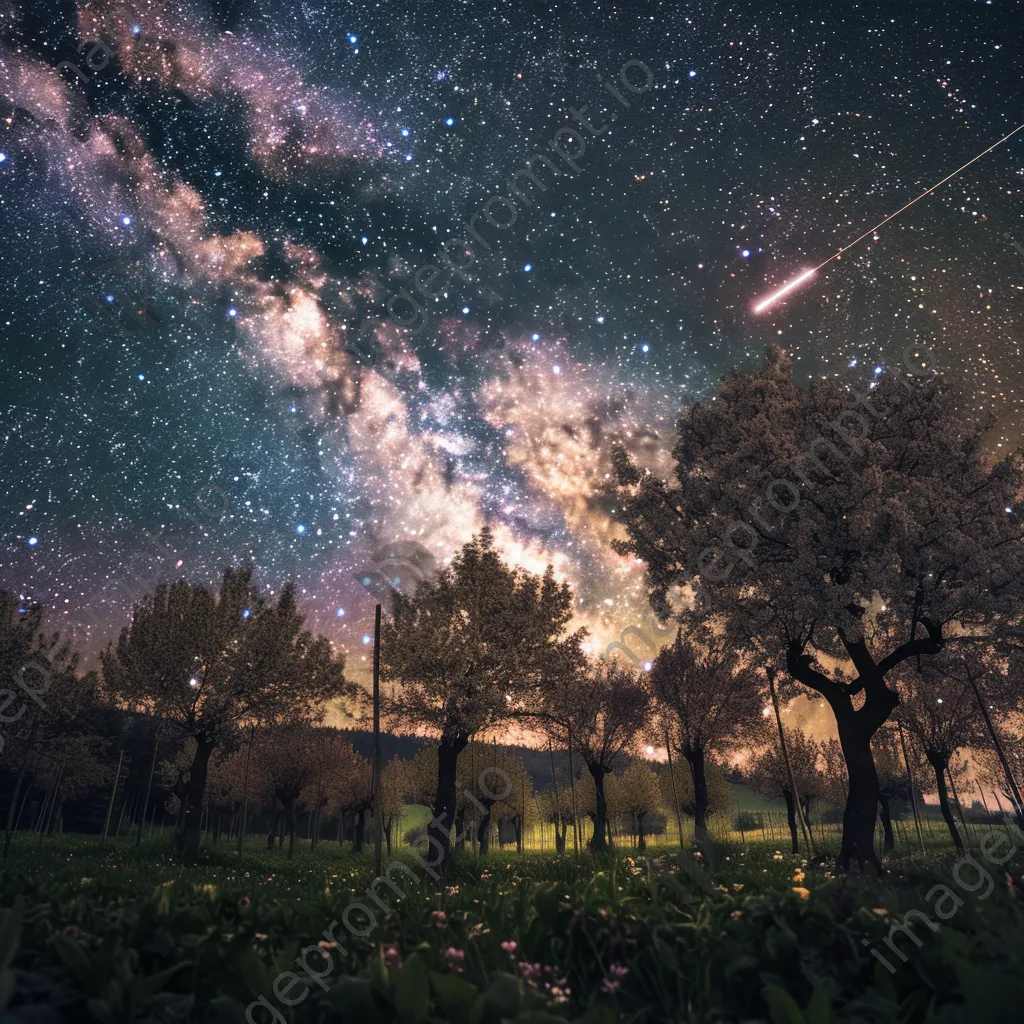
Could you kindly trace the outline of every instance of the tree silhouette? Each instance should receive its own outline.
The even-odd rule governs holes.
[[[198,847],[209,762],[213,751],[226,742],[242,723],[267,723],[317,717],[330,698],[353,697],[354,689],[344,681],[342,661],[328,640],[302,630],[303,618],[296,606],[294,584],[285,585],[275,603],[257,594],[251,568],[229,568],[224,571],[219,596],[185,581],[161,585],[134,610],[131,623],[101,655],[104,684],[123,703],[169,720],[197,744],[183,792],[183,812],[176,836],[178,851],[191,857]]]
[[[743,664],[741,656],[724,639],[706,630],[685,638],[680,630],[672,644],[658,653],[650,672],[650,685],[656,701],[663,714],[670,741],[686,760],[691,770],[694,794],[694,824],[696,841],[703,844],[709,837],[707,830],[708,797],[706,763],[710,755],[724,756],[761,727],[765,700],[760,682],[755,672]]]
[[[791,360],[778,348],[769,349],[766,366],[756,371],[733,371],[721,381],[715,401],[693,405],[683,413],[674,450],[675,478],[671,483],[635,466],[621,448],[613,454],[617,475],[616,515],[629,534],[615,549],[645,560],[653,600],[671,598],[681,618],[709,614],[741,644],[752,642],[783,660],[792,678],[825,697],[834,715],[850,778],[838,868],[846,870],[854,859],[879,867],[872,840],[880,792],[869,741],[900,702],[886,677],[907,659],[931,656],[972,636],[989,636],[1018,619],[1024,550],[1024,519],[1014,511],[1024,480],[1019,456],[991,460],[986,442],[987,429],[946,384],[922,372],[922,354],[909,347],[904,357],[917,375],[913,380],[896,368],[880,374],[862,395],[834,379],[818,380],[801,390],[793,382]],[[823,666],[822,655],[841,663],[835,672]]]
[[[552,683],[545,692],[542,712],[544,725],[552,739],[561,747],[571,746],[578,751],[594,783],[595,795],[595,823],[592,846],[595,851],[606,850],[607,808],[604,784],[605,777],[617,766],[624,754],[634,748],[647,722],[651,698],[639,674],[606,662],[600,662],[589,670],[570,674]]]
[[[557,584],[550,566],[542,578],[507,565],[494,550],[491,532],[486,528],[433,577],[421,581],[411,597],[395,592],[393,616],[382,622],[381,659],[382,680],[397,684],[385,707],[403,725],[425,728],[437,739],[437,784],[430,835],[447,860],[456,809],[456,776],[458,757],[474,735],[503,721],[530,713],[530,698],[549,680],[571,670],[580,661],[579,644],[583,632],[563,636],[573,613],[569,586]]]

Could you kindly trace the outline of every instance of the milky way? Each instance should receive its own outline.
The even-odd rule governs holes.
[[[509,559],[538,572],[549,562],[571,583],[595,653],[633,622],[647,623],[641,567],[613,554],[605,482],[613,440],[665,473],[676,417],[684,403],[709,398],[722,372],[756,362],[768,341],[791,349],[801,381],[833,373],[861,386],[916,340],[934,345],[940,367],[1001,418],[1000,445],[1017,443],[1024,225],[1024,149],[1018,136],[913,208],[759,317],[750,298],[770,293],[1019,123],[1019,5],[1000,1],[965,3],[534,4],[174,3],[0,4],[0,168],[3,498],[0,584],[41,603],[92,652],[124,625],[133,600],[161,577],[213,583],[226,562],[253,559],[268,590],[296,578],[311,622],[343,644],[353,668],[363,668],[374,600],[439,565],[486,522]],[[566,125],[586,140],[586,153],[523,203],[512,227],[490,233],[473,271],[424,304],[430,324],[419,332],[397,327],[387,307],[490,197],[510,194],[507,182]],[[641,63],[653,78],[641,95],[626,88]]]

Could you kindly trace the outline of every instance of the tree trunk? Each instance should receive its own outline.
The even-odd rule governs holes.
[[[394,824],[394,815],[386,819],[384,831],[384,838],[386,846],[386,855],[390,858],[392,855],[392,831]]]
[[[517,817],[512,822],[515,834],[517,853],[523,853],[523,835],[522,820]]]
[[[15,813],[22,783],[24,779],[29,757],[38,727],[38,718],[34,718],[19,770],[11,800],[6,823],[2,858],[6,860],[9,854]]]
[[[201,820],[208,774],[209,761],[217,743],[203,739],[198,741],[194,758],[190,769],[189,778],[185,791],[186,804],[183,823],[176,842],[179,855],[188,858],[194,857],[198,850],[201,834]]]
[[[893,833],[890,805],[889,797],[885,793],[880,793],[879,800],[880,813],[884,835],[884,852],[889,853],[893,852],[895,843]]]
[[[492,803],[484,800],[485,812],[479,824],[477,837],[479,853],[485,855],[489,852],[489,847],[491,828]]]
[[[450,862],[451,832],[454,821],[456,805],[457,761],[459,755],[469,742],[469,736],[458,734],[454,738],[443,739],[438,747],[438,758],[437,793],[432,819],[428,826],[428,836],[439,844],[442,851],[442,872]]]
[[[604,787],[604,779],[607,772],[603,766],[597,763],[588,763],[587,767],[593,779],[595,788],[595,811],[593,836],[591,842],[592,848],[595,853],[604,852],[607,848],[606,830],[607,812],[607,805]]]
[[[644,814],[642,813],[637,815],[638,851],[643,853],[646,849],[646,842],[643,825],[644,825]]]
[[[559,822],[555,822],[555,838],[556,852],[559,856],[563,856],[565,852],[565,847],[568,828],[568,822],[563,819],[561,821],[561,830],[559,830]]]
[[[462,851],[465,847],[465,810],[461,809],[457,811],[455,826],[456,836],[455,847],[456,851]]]
[[[294,849],[296,825],[296,818],[294,800],[290,799],[286,801],[282,801],[284,805],[284,827],[281,831],[280,836],[280,841],[282,845],[285,832],[287,832],[289,840],[288,859],[291,860],[294,854]]]
[[[682,752],[690,767],[694,790],[694,831],[695,845],[703,849],[710,841],[710,834],[707,828],[707,818],[709,803],[706,774],[705,753],[703,747],[684,744]]]
[[[365,833],[365,829],[366,807],[360,807],[356,813],[353,837],[353,843],[352,852],[357,854],[363,852]]]
[[[787,822],[789,827],[791,840],[791,851],[794,855],[799,853],[799,843],[796,816],[796,810],[795,801],[792,793],[788,789],[784,789],[783,794],[786,803],[787,817]]]
[[[950,803],[944,774],[948,765],[949,758],[944,758],[937,752],[926,750],[926,756],[934,771],[941,811],[954,843],[957,853],[962,854],[966,851],[955,822]]]
[[[869,865],[878,873],[882,869],[874,848],[874,836],[879,796],[879,782],[870,745],[870,737],[873,731],[867,732],[852,715],[837,716],[837,727],[849,777],[849,788],[844,812],[842,841],[836,864],[837,871],[848,872],[855,861],[862,867]]]

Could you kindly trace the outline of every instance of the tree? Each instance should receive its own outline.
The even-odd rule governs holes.
[[[943,673],[942,667],[960,660],[947,654],[934,663],[923,667],[921,673],[907,669],[898,674],[901,696],[900,719],[907,731],[920,747],[933,771],[941,811],[957,851],[963,853],[964,847],[952,812],[946,780],[956,750],[975,744],[981,737],[974,697],[968,684]]]
[[[373,805],[372,778],[372,763],[370,758],[364,757],[348,744],[349,749],[345,755],[346,769],[338,774],[334,791],[338,812],[343,821],[351,817],[352,821],[352,853],[361,853],[365,844],[367,815],[371,812]]]
[[[639,674],[602,661],[588,671],[572,673],[552,683],[545,691],[541,719],[552,740],[562,747],[571,747],[579,752],[595,786],[595,824],[592,846],[596,852],[607,848],[606,830],[607,812],[604,779],[617,765],[625,753],[633,748],[647,723],[650,699],[647,689]]]
[[[655,770],[660,780],[663,806],[675,811],[675,800],[678,800],[680,813],[691,819],[696,819],[696,802],[693,781],[693,775],[687,762],[675,760],[670,771],[667,763],[659,765]],[[725,813],[731,811],[735,804],[735,798],[727,777],[730,771],[724,766],[709,758],[705,766],[707,795],[706,820],[716,813]]]
[[[527,714],[531,698],[548,680],[570,671],[579,663],[582,631],[563,636],[573,614],[570,587],[556,582],[550,566],[542,578],[506,564],[494,549],[491,532],[487,527],[434,576],[420,581],[411,597],[395,592],[393,615],[382,623],[381,670],[383,680],[396,684],[396,691],[387,702],[387,711],[406,726],[425,728],[437,739],[437,785],[429,834],[447,862],[456,808],[456,773],[459,756],[474,735],[510,718]]]
[[[883,852],[893,852],[895,845],[892,824],[892,800],[910,802],[912,798],[911,785],[898,733],[891,723],[887,723],[873,736],[872,747],[879,783],[879,802],[884,839]],[[907,749],[915,782],[923,776],[924,764],[914,756],[916,749],[911,743]]]
[[[0,753],[15,772],[15,784],[8,810],[3,847],[3,859],[8,855],[19,804],[19,798],[31,756],[39,756],[48,744],[60,744],[62,734],[81,736],[85,735],[86,719],[96,701],[95,674],[80,680],[76,674],[78,656],[57,633],[47,635],[42,630],[42,606],[25,602],[5,591],[0,591],[0,692],[4,697],[0,710],[6,727],[0,735]],[[81,724],[76,724],[76,716],[79,712],[83,716]],[[8,739],[14,741],[10,749],[5,751]]]
[[[627,768],[622,777],[620,785],[620,801],[622,808],[637,824],[638,850],[642,852],[646,849],[644,826],[646,817],[660,810],[663,805],[661,790],[657,774],[647,763],[635,762]]]
[[[250,567],[224,571],[219,596],[183,580],[173,584],[162,584],[134,610],[131,623],[101,655],[104,684],[123,704],[155,714],[175,724],[197,744],[183,792],[183,813],[176,837],[179,853],[193,856],[199,844],[202,809],[211,754],[243,723],[265,723],[317,717],[329,699],[354,696],[354,688],[344,680],[342,660],[328,640],[303,630],[303,618],[296,605],[294,584],[286,584],[275,603],[257,594]]]
[[[698,844],[706,842],[708,800],[706,762],[710,755],[723,756],[740,745],[761,726],[764,697],[756,673],[743,664],[741,655],[729,647],[727,639],[705,630],[686,638],[680,629],[673,643],[658,653],[650,672],[650,686],[665,721],[669,739],[686,760],[691,770],[695,797],[695,836]]]
[[[670,482],[637,468],[620,448],[615,452],[617,515],[629,535],[615,547],[646,562],[652,601],[672,599],[681,619],[709,614],[741,642],[753,641],[784,661],[791,678],[825,697],[833,713],[850,780],[837,867],[846,871],[854,858],[879,867],[872,840],[880,793],[869,741],[895,710],[900,698],[886,677],[907,659],[932,657],[948,645],[992,634],[1019,616],[1024,518],[1012,511],[1024,483],[1021,459],[1015,454],[993,461],[985,444],[988,429],[938,377],[920,374],[912,381],[897,369],[878,374],[863,395],[834,379],[815,381],[802,391],[793,384],[791,362],[780,349],[771,348],[764,368],[751,372],[734,371],[721,381],[715,400],[684,410],[674,451],[675,479]],[[921,369],[922,355],[911,346],[903,354],[913,373]],[[838,663],[836,671],[825,668],[824,655]]]
[[[555,850],[558,855],[564,854],[568,830],[574,823],[572,803],[568,783],[560,784],[556,792],[554,788],[541,792],[537,799],[537,811],[540,822],[554,825],[555,841]]]
[[[288,859],[293,858],[297,813],[300,807],[306,806],[303,799],[310,783],[316,776],[319,762],[317,729],[305,721],[262,728],[256,731],[251,762],[252,780],[255,790],[274,808],[280,846],[285,836],[289,838]],[[268,838],[268,847],[273,844],[274,831],[273,826]]]
[[[756,791],[769,798],[782,797],[786,803],[788,824],[791,837],[791,853],[798,854],[799,850],[795,796],[779,743],[777,738],[750,763],[749,784]],[[804,806],[805,820],[808,814],[811,800],[822,796],[825,791],[818,765],[820,750],[819,745],[798,728],[785,729],[787,749],[796,786]]]

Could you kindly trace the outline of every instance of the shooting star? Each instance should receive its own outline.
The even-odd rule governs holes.
[[[1024,129],[1024,123],[972,159],[871,228],[840,249],[818,266],[805,271],[764,300],[753,307],[754,313],[759,313],[768,308],[786,294],[813,276],[818,271],[866,238],[876,232],[890,221],[953,178],[979,159],[986,155]]]

